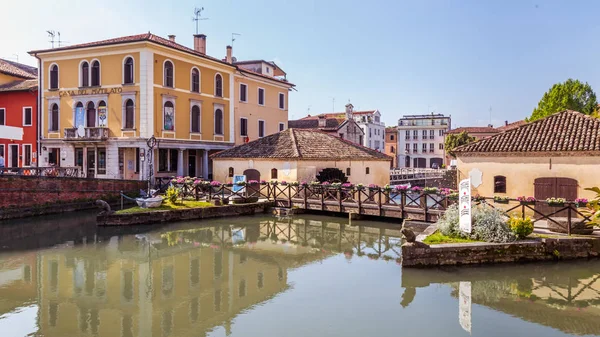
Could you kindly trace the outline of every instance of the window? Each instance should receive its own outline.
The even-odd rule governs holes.
[[[260,105],[264,105],[264,96],[265,92],[263,88],[258,88],[258,104]]]
[[[132,57],[128,57],[125,59],[123,71],[124,79],[123,77],[124,84],[133,84],[134,82],[134,66],[133,59]]]
[[[125,104],[125,119],[124,128],[127,129],[133,129],[134,127],[134,111],[135,109],[133,100],[129,99],[128,99]]]
[[[234,169],[233,167],[229,167],[228,172],[228,177],[233,177],[234,175]]]
[[[201,114],[200,107],[197,105],[193,105],[191,111],[191,132],[196,133],[200,133],[201,131],[200,123],[201,121]]]
[[[422,151],[424,154],[427,150],[427,143],[423,143],[422,146]]]
[[[174,130],[174,106],[172,102],[171,101],[167,101],[164,105],[163,124],[163,130],[172,131]]]
[[[411,144],[407,143],[405,145],[405,151],[408,152],[410,151],[410,145]]]
[[[81,80],[80,85],[81,87],[85,87],[89,86],[89,66],[88,62],[85,61],[81,64],[80,75]]]
[[[359,135],[359,144],[361,144],[362,146],[363,142],[363,135]]]
[[[191,91],[194,92],[199,93],[200,91],[200,73],[198,69],[194,68],[193,68],[191,72]]]
[[[59,129],[59,109],[58,104],[53,104],[50,109],[49,123],[50,127],[49,126],[49,131],[58,131]]]
[[[246,118],[241,118],[240,121],[240,136],[248,136],[248,123]]]
[[[410,132],[411,131],[407,130],[405,132],[405,140],[409,140],[410,138]]]
[[[96,111],[95,106],[93,102],[89,102],[87,106],[86,118],[87,120],[87,127],[95,127],[96,119]]]
[[[59,85],[59,70],[57,65],[55,64],[50,66],[50,89],[58,89]]]
[[[247,102],[247,85],[241,83],[240,86],[240,102]]]
[[[259,138],[261,138],[265,136],[265,121],[259,120],[258,123],[258,134]]]
[[[6,163],[6,159],[7,161],[5,150],[5,146],[4,144],[0,144],[0,154],[3,158],[4,156],[5,162],[5,166],[7,166]]]
[[[135,173],[139,173],[140,165],[140,148],[136,148],[135,151],[135,155],[136,159],[135,164]]]
[[[279,109],[285,109],[285,94],[283,93],[279,93]]]
[[[107,109],[105,101],[102,100],[98,102],[98,108],[97,112],[98,120],[98,126],[105,127],[107,126]]]
[[[416,140],[418,139],[418,130],[413,130],[413,139]]]
[[[30,144],[24,144],[23,147],[23,166],[31,166],[32,149],[32,145]]]
[[[177,171],[178,150],[174,149],[159,149],[159,172],[172,172]]]
[[[430,143],[429,146],[429,152],[432,153],[434,152],[434,145],[435,145],[434,143]]]
[[[444,148],[444,144],[443,143],[439,143],[439,150],[443,150]]]
[[[98,148],[98,154],[97,152],[98,160],[98,167],[97,165],[98,170],[97,174],[106,174],[106,148]]]
[[[285,124],[283,123],[279,123],[279,129],[280,133],[282,130],[283,132],[285,128]]]
[[[5,109],[4,108],[0,108],[0,125],[6,125]]]
[[[351,168],[347,168],[346,171],[346,176],[350,176],[351,174]]]
[[[219,97],[223,97],[223,80],[221,75],[219,74],[218,73],[215,77],[215,96]]]
[[[91,71],[91,86],[100,86],[100,62],[97,60],[92,62]]]
[[[223,113],[221,109],[217,109],[215,110],[214,123],[215,123],[214,128],[215,132],[213,132],[217,135],[223,135]]]
[[[393,141],[394,139],[394,135],[392,135],[394,134],[390,135],[390,140]]]
[[[367,166],[365,171],[367,172],[365,172],[367,175],[370,174],[370,168],[368,167]]]
[[[277,179],[278,177],[278,170],[276,168],[272,168],[274,169],[271,169],[271,179]]]
[[[430,139],[434,139],[435,135],[435,130],[430,130],[429,133],[429,137]]]
[[[444,134],[444,130],[439,130],[439,136],[443,136]]]
[[[418,145],[417,143],[413,143],[413,152],[416,153],[418,152]]]
[[[163,85],[167,87],[174,87],[174,73],[173,64],[172,62],[167,60],[164,64],[164,81]]]
[[[422,137],[423,139],[427,139],[427,130],[423,130],[422,133]]]
[[[31,126],[32,124],[32,108],[30,107],[24,107],[23,110],[23,126]]]
[[[391,146],[391,153],[395,153],[395,149],[394,146]]]
[[[169,171],[176,172],[178,169],[178,150],[176,149],[170,149],[169,154]]]
[[[494,193],[506,193],[506,177],[504,176],[494,176]]]

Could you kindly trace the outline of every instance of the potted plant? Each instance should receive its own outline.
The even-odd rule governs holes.
[[[506,196],[494,196],[494,203],[501,204],[508,204],[510,200],[510,198]]]
[[[288,185],[287,181],[283,180],[279,183],[281,184],[279,185],[286,186]]]
[[[574,202],[575,207],[579,208],[580,207],[586,207],[588,203],[588,199],[584,198],[576,198]]]
[[[361,183],[360,183],[356,185],[355,184],[355,189],[359,191],[360,191],[364,190],[365,186]]]
[[[260,183],[256,180],[249,180],[248,183],[250,185],[257,185]]]
[[[423,192],[423,188],[418,186],[415,186],[410,189],[411,191],[411,192],[415,193],[419,193]]]
[[[352,183],[348,182],[343,184],[342,183],[341,187],[346,188],[354,188],[354,185]]]
[[[246,186],[246,182],[244,181],[237,181],[236,184],[238,186]]]
[[[535,205],[536,201],[537,200],[533,197],[529,196],[530,197],[521,196],[519,197],[517,197],[517,201],[519,201],[521,205]]]
[[[271,185],[276,186],[279,184],[277,180],[271,180],[270,183]]]
[[[374,191],[379,190],[379,186],[375,184],[369,184],[368,186],[369,190]]]
[[[406,190],[407,192],[409,188],[408,185],[397,185],[395,188],[396,192],[401,193],[406,193]]]
[[[261,180],[260,183],[262,185],[267,185],[267,181],[265,180]]]
[[[319,186],[322,184],[318,181],[313,181],[309,184],[312,186]]]
[[[453,193],[449,193],[446,197],[450,200],[451,200],[455,201],[459,199],[459,193],[457,192],[451,192]]]
[[[476,194],[476,195],[472,197],[472,200],[476,202],[480,202],[485,201],[485,197],[478,194]]]
[[[335,182],[331,184],[331,188],[332,187],[336,189],[341,189],[342,184],[338,182]]]
[[[552,207],[564,207],[564,205],[566,201],[564,198],[558,198],[552,197],[546,199],[547,204]]]
[[[386,184],[383,188],[383,189],[385,192],[389,192],[393,189],[392,188],[389,184]]]
[[[299,183],[297,181],[293,181],[289,183],[290,186],[294,186],[295,187],[299,186]]]
[[[428,194],[438,194],[439,192],[438,188],[436,187],[426,187],[423,189],[423,193]]]
[[[210,186],[215,187],[220,187],[222,184],[220,182],[216,181],[211,181],[210,184]]]

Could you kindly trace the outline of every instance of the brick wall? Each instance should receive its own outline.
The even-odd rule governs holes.
[[[66,208],[75,204],[91,205],[96,199],[111,200],[119,199],[120,190],[129,195],[138,195],[140,189],[147,189],[147,182],[142,181],[96,179],[69,178],[57,177],[11,177],[1,176],[0,181],[0,219],[15,216],[7,216],[8,213],[15,214],[18,210],[22,210],[26,213],[40,214],[55,213],[57,208]],[[31,212],[31,209],[49,209],[49,211],[39,211]]]

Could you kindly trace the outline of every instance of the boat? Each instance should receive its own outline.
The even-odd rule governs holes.
[[[147,198],[136,198],[135,200],[139,207],[146,208],[155,208],[161,206],[163,199],[160,195],[155,197]]]

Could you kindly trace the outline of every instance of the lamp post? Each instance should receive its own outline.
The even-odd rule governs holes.
[[[149,150],[147,154],[148,164],[149,164],[148,181],[148,195],[150,195],[151,184],[152,178],[154,174],[153,161],[153,149],[159,146],[159,140],[156,139],[154,135],[152,135],[147,141],[147,145]]]

